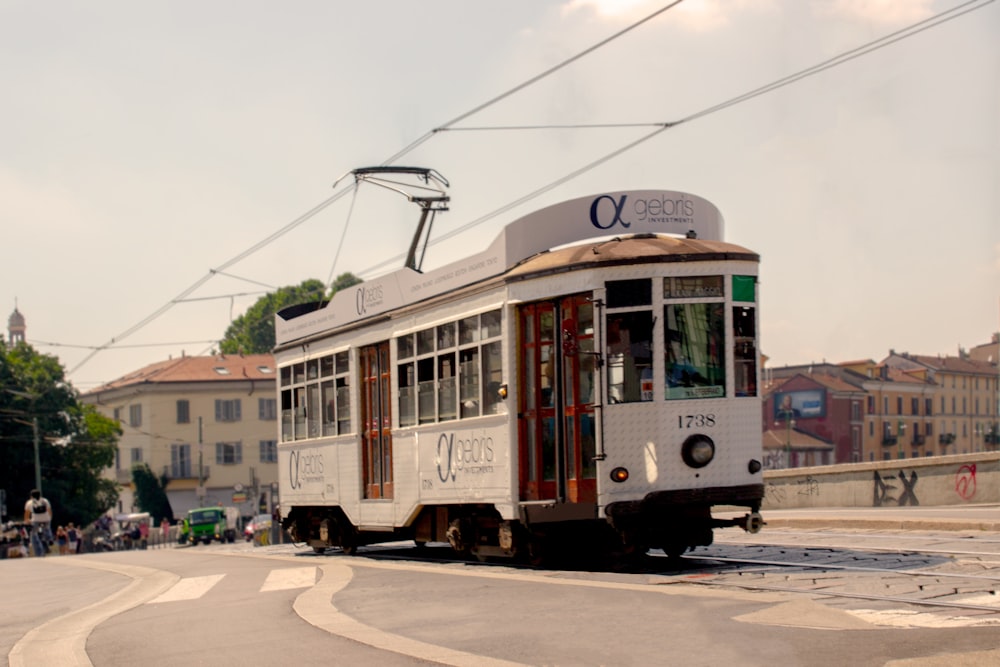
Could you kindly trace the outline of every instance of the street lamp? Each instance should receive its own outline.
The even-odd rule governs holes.
[[[31,423],[33,434],[34,461],[35,479],[35,487],[41,494],[42,490],[41,476],[40,455],[40,442],[37,416],[32,415],[32,419]],[[8,388],[4,388],[4,391],[16,396],[28,399],[33,403],[38,397],[37,395],[22,391]],[[19,411],[17,413],[27,415],[27,414]],[[26,421],[20,423],[28,424]]]
[[[791,432],[795,425],[794,415],[794,411],[790,409],[781,409],[778,414],[784,419],[786,427],[786,440],[785,447],[786,467],[791,468]]]

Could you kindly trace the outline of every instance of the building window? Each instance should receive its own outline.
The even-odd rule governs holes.
[[[129,425],[134,428],[139,428],[142,424],[142,408],[141,404],[129,405]]]
[[[131,452],[130,460],[132,465],[138,464],[142,463],[143,458],[142,453],[142,447],[132,447]]]
[[[272,421],[277,419],[277,402],[275,398],[260,398],[258,401],[259,415],[259,419],[263,421]]]
[[[911,415],[919,415],[919,398],[911,398]]]
[[[867,398],[867,410],[868,414],[875,414],[876,410],[875,403],[875,397],[869,395]]]
[[[216,445],[216,463],[220,465],[236,465],[242,463],[242,444],[239,442],[218,442]]]
[[[190,444],[170,444],[170,450],[171,456],[170,477],[178,479],[181,478],[192,478],[192,466]]]
[[[933,402],[931,398],[925,398],[925,414],[929,416],[932,414],[933,408]]]
[[[261,440],[259,444],[260,446],[260,463],[277,463],[277,440]]]
[[[898,396],[896,401],[897,405],[897,414],[902,415],[903,413],[903,398],[900,396]]]
[[[233,399],[229,400],[219,399],[215,399],[215,420],[218,422],[236,422],[241,420],[241,399]]]
[[[177,423],[182,424],[190,423],[190,405],[188,400],[184,399],[181,399],[176,401],[176,419]]]

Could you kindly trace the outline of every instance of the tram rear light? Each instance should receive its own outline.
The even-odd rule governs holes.
[[[502,384],[497,390],[497,394],[500,399],[505,400],[508,394],[508,389],[507,384]]]
[[[610,476],[611,480],[615,482],[620,483],[627,481],[629,477],[629,471],[624,467],[616,467],[611,471]]]
[[[762,469],[762,464],[759,460],[751,459],[748,463],[748,470],[751,474],[755,474]]]

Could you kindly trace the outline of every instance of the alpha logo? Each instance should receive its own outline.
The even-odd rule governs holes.
[[[356,292],[356,310],[358,315],[365,315],[370,307],[381,305],[383,298],[383,288],[380,283],[375,285],[367,286],[361,285]]]
[[[300,489],[304,483],[322,481],[324,469],[322,453],[312,450],[292,450],[289,457],[289,487],[294,490]]]
[[[454,433],[442,433],[438,438],[436,460],[438,476],[441,482],[454,481],[459,473],[476,474],[489,473],[493,472],[494,451],[493,438],[488,436],[478,437],[470,435],[466,438],[456,438]]]
[[[635,198],[630,203],[628,195],[622,195],[616,199],[610,195],[601,195],[594,199],[590,208],[590,221],[597,229],[608,230],[618,225],[628,230],[634,222],[647,223],[683,223],[690,224],[695,213],[694,201],[684,197],[673,199],[665,196],[651,199]]]

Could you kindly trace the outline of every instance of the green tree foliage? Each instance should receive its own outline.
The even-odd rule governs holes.
[[[36,423],[43,494],[53,505],[55,523],[85,525],[113,506],[119,498],[115,481],[100,477],[103,471],[114,464],[120,428],[116,422],[100,414],[94,407],[81,404],[75,389],[65,381],[65,371],[56,357],[37,353],[31,346],[22,342],[10,348],[0,339],[0,487],[7,491],[9,517],[20,521],[24,502],[35,485],[34,445]]]
[[[300,285],[283,287],[262,297],[242,315],[235,319],[227,329],[220,345],[220,352],[227,354],[265,354],[271,352],[275,345],[274,314],[285,308],[299,304],[321,302],[330,298],[338,291],[362,282],[358,277],[348,272],[337,277],[327,295],[324,282],[314,279],[304,280]]]
[[[158,478],[150,468],[148,464],[142,464],[133,466],[132,475],[136,490],[136,499],[139,510],[150,514],[153,525],[157,525],[165,517],[173,521],[173,511],[165,490],[169,480],[165,475]]]

